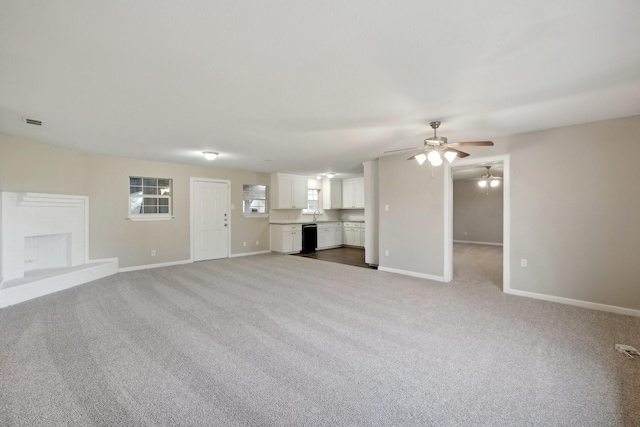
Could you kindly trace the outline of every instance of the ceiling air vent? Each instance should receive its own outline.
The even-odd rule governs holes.
[[[42,126],[42,121],[34,119],[26,118],[26,117],[22,120],[27,124],[29,124],[38,126]]]

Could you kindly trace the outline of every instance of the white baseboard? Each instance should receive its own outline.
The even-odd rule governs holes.
[[[378,271],[383,271],[398,274],[414,277],[437,281],[444,282],[444,277],[410,271],[403,270],[399,269],[378,266]]]
[[[503,246],[503,243],[487,242],[474,241],[458,240],[453,240],[453,243],[473,244],[483,245],[502,246]]]
[[[262,251],[251,252],[239,253],[230,255],[230,258],[240,257],[257,255],[271,253],[271,250],[266,250]]]
[[[0,290],[0,308],[9,306],[66,289],[87,283],[98,279],[118,273],[118,260],[116,258],[105,260],[92,260],[85,264],[79,269],[72,271],[51,276],[45,276],[29,282]]]
[[[141,270],[163,267],[193,263],[193,260],[189,259],[190,260],[185,260],[154,264],[150,264],[130,267],[120,268],[118,272],[125,272]],[[229,258],[248,256],[263,254],[271,253],[270,249],[269,250],[261,251],[233,254],[229,255]]]
[[[185,260],[169,262],[163,263],[151,264],[136,266],[121,268],[120,267],[119,272],[127,272],[141,270],[158,268],[163,267],[193,263],[193,261],[189,259],[190,260]]]
[[[542,300],[581,307],[585,308],[598,310],[636,317],[640,317],[640,310],[633,309],[597,303],[560,297],[551,295],[535,293],[531,292],[511,289],[504,292],[509,294]]]

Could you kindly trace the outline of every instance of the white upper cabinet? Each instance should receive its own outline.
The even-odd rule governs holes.
[[[308,206],[308,177],[300,176],[294,176],[292,187],[292,192],[293,206],[297,209],[306,209]]]
[[[343,205],[342,204],[342,182],[338,180],[329,179],[325,178],[323,181],[323,187],[322,191],[323,201],[323,209],[341,209]]]
[[[342,208],[346,209],[355,208],[364,209],[365,204],[364,189],[364,178],[355,178],[351,179],[346,179],[342,181]]]
[[[271,175],[271,197],[272,209],[303,209],[307,208],[308,177],[302,176],[283,174],[278,173]]]

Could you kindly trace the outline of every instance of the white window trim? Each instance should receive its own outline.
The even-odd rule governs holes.
[[[163,197],[169,199],[170,203],[170,209],[171,213],[165,214],[131,214],[129,210],[129,212],[125,219],[133,221],[159,221],[170,220],[174,218],[173,211],[173,178],[156,178],[159,179],[169,179],[171,182],[171,193],[169,197]],[[156,179],[155,177],[145,176],[140,176],[144,181],[144,178],[151,178]],[[129,194],[129,200],[131,200],[131,194]],[[129,182],[129,188],[132,186]],[[141,196],[144,197],[144,194]],[[128,177],[131,178],[131,176]]]
[[[133,221],[153,221],[170,220],[176,217],[166,214],[139,214],[137,215],[131,215],[126,218],[127,219]]]
[[[242,216],[244,216],[246,218],[264,218],[269,217],[270,214],[268,213],[243,213]]]

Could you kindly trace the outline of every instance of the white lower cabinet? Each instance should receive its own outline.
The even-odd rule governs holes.
[[[324,223],[318,225],[318,230],[317,249],[325,249],[334,247],[338,247],[342,245],[342,228],[341,223]]]
[[[339,247],[343,245],[359,247],[364,247],[364,224],[351,222],[318,223],[317,234],[317,249],[319,250]],[[274,252],[290,254],[302,251],[302,226],[299,224],[271,224],[270,228],[271,236],[271,250]]]
[[[270,229],[271,239],[271,250],[275,252],[284,253],[294,253],[302,251],[302,229],[300,224],[296,224],[278,225],[272,224]]]
[[[349,246],[364,247],[364,224],[360,223],[345,222],[343,232],[343,244]]]

